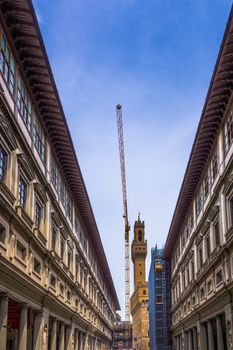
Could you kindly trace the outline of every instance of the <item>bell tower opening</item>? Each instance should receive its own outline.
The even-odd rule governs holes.
[[[142,240],[142,232],[140,229],[138,232],[138,240],[141,244]]]

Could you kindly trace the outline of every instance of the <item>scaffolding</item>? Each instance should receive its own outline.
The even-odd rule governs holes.
[[[119,321],[121,322],[117,322],[114,324],[113,333],[113,349],[121,349],[121,350],[125,349],[129,350],[132,349],[132,323],[129,321]]]
[[[171,344],[170,325],[170,293],[169,289],[170,269],[170,264],[168,260],[162,259],[163,249],[157,249],[157,245],[153,251],[154,261],[154,282],[155,312],[154,318],[155,326],[155,343],[156,349],[165,350],[171,349],[170,344]]]

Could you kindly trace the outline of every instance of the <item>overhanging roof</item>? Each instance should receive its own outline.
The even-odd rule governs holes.
[[[77,159],[74,147],[57,89],[45,48],[32,2],[31,0],[0,0],[0,4],[1,14],[8,28],[16,50],[28,82],[35,99],[46,129],[51,141],[62,170],[76,206],[78,209],[96,254],[104,278],[115,303],[116,309],[120,309],[119,303],[114,285],[94,216],[88,195]]]
[[[168,234],[164,250],[164,258],[170,258],[176,241],[189,210],[194,195],[211,151],[216,135],[221,123],[228,103],[231,96],[233,83],[233,8],[232,6],[215,67],[208,91],[193,145],[179,195]]]

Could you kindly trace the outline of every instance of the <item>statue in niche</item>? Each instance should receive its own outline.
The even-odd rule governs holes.
[[[45,323],[43,330],[42,344],[42,348],[43,350],[47,350],[47,344],[48,334],[48,330],[47,323]]]

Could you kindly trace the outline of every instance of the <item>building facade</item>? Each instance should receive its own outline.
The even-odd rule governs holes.
[[[151,249],[151,262],[149,274],[149,279],[148,283],[149,287],[149,326],[150,348],[152,350],[171,350],[170,314],[170,290],[169,286],[170,282],[170,264],[168,260],[163,259],[163,249],[158,249],[156,245],[156,247]]]
[[[145,226],[144,221],[141,221],[139,216],[137,221],[135,221],[134,228],[134,237],[131,248],[132,252],[131,254],[134,267],[134,291],[131,297],[131,311],[133,327],[133,349],[148,350],[149,348],[148,323],[149,323],[148,316],[148,283],[146,280],[146,269],[145,262],[147,254],[147,242],[145,239]]]
[[[233,349],[233,305],[232,301],[233,293],[233,98],[232,94],[233,42],[233,15],[231,11],[210,85],[182,185],[168,235],[163,257],[171,260],[171,291],[172,303],[171,308],[173,343],[173,348],[177,350],[195,350],[200,349],[229,350]]]
[[[31,0],[0,0],[0,7],[0,350],[62,350],[111,349],[113,325],[116,319],[116,311],[119,307],[117,296],[85,186],[74,149],[43,42]]]

